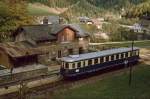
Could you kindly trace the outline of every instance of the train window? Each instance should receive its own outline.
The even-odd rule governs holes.
[[[119,59],[119,54],[117,54],[116,57],[116,59]]]
[[[69,63],[69,69],[72,69],[72,63]]]
[[[78,62],[77,64],[77,68],[80,68],[81,66],[81,62]]]
[[[65,62],[63,62],[63,66],[65,69]]]
[[[92,60],[90,58],[88,61],[88,65],[92,65]]]
[[[97,64],[98,62],[98,58],[96,58],[94,63]]]
[[[126,53],[123,53],[123,58],[126,58]]]
[[[84,67],[84,63],[85,62],[81,61],[81,67]]]
[[[88,66],[88,60],[85,60],[84,62],[85,66]]]
[[[114,60],[116,60],[116,55],[114,55]]]
[[[124,57],[124,53],[121,53],[121,59],[125,58]]]
[[[109,57],[109,61],[113,60],[111,59],[113,58],[110,58],[114,55],[110,56]]]
[[[121,54],[119,54],[119,59],[121,59]]]
[[[134,56],[136,55],[136,51],[131,52],[133,57]]]
[[[100,58],[98,58],[98,63],[100,63]]]
[[[100,59],[100,63],[103,63],[104,59],[102,56]]]
[[[92,65],[94,65],[95,61],[96,60],[92,59]]]
[[[137,57],[139,54],[139,50],[137,50],[136,53]]]
[[[65,63],[65,68],[68,69],[69,68],[69,64],[67,63]]]
[[[64,62],[61,62],[61,67],[64,67]]]
[[[126,59],[128,56],[128,52],[126,52],[125,55]]]
[[[72,68],[74,69],[75,68],[75,64],[73,62],[72,64]]]
[[[113,60],[111,61],[116,60],[114,59],[115,55],[111,55],[111,60]]]
[[[109,56],[106,56],[106,62],[110,61],[109,60]]]
[[[128,57],[132,56],[131,55],[131,52],[128,52]]]
[[[103,62],[106,62],[106,57],[103,57]]]

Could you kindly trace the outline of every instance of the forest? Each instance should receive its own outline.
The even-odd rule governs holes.
[[[0,34],[1,32],[0,38],[0,42],[7,41],[11,41],[12,32],[14,32],[18,26],[23,25],[34,24],[34,19],[36,19],[35,16],[31,16],[28,11],[27,8],[28,4],[31,3],[41,3],[53,8],[58,8],[56,7],[63,8],[67,8],[69,9],[60,15],[61,16],[62,16],[69,20],[72,17],[78,16],[82,16],[97,17],[102,15],[103,13],[108,12],[120,13],[123,10],[121,9],[125,9],[126,13],[123,15],[127,18],[138,17],[140,17],[144,15],[150,15],[150,1],[148,0],[1,0],[0,3]]]

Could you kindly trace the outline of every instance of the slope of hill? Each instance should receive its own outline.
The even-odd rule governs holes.
[[[45,13],[49,12],[51,13],[64,15],[68,17],[75,16],[95,16],[99,15],[100,12],[104,12],[108,11],[112,12],[112,11],[116,13],[120,13],[122,8],[127,9],[131,7],[132,6],[137,5],[144,2],[148,1],[150,0],[28,0],[29,3],[36,3],[38,2],[45,5],[49,6],[51,8],[47,8],[47,6],[45,10],[44,6],[41,11]],[[29,8],[30,12],[34,14],[33,12],[40,12],[35,10],[37,10],[36,7],[34,7],[35,11],[32,11],[32,9],[30,9],[30,6]],[[41,7],[42,6],[38,6],[37,8]],[[61,8],[61,11],[59,11],[60,9],[58,8]],[[65,11],[64,9],[65,7]]]
[[[150,16],[150,1],[149,1],[142,3],[135,6],[128,10],[126,14],[126,17],[139,17],[146,16]]]
[[[79,1],[75,4],[69,7],[68,10],[67,10],[63,13],[62,14],[62,15],[73,16],[92,16],[96,15],[94,16],[98,15],[98,12],[100,12],[100,9],[86,1],[87,0],[81,0],[83,1]]]
[[[59,7],[55,8],[52,8],[46,5],[39,3],[29,3],[28,6],[28,10],[31,15],[36,15],[40,16],[45,15],[54,15],[54,14],[58,15],[62,13],[68,9],[66,8],[57,8]]]

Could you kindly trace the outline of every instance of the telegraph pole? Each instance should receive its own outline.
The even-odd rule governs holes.
[[[129,67],[130,68],[129,75],[129,87],[131,85],[132,77],[132,64],[130,64]],[[132,43],[132,47],[131,58],[133,57],[133,52],[134,42],[134,38],[133,36]]]

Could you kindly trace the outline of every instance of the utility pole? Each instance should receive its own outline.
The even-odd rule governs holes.
[[[129,87],[131,85],[132,77],[132,64],[130,64],[129,67],[130,68],[129,75]],[[133,57],[133,53],[134,41],[134,37],[133,35],[132,42],[132,47],[131,58]]]
[[[22,80],[20,82],[19,95],[19,99],[27,99],[27,94],[28,90],[27,83]]]

